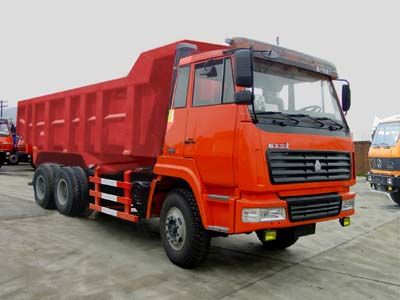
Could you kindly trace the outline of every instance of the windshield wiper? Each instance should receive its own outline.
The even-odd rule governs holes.
[[[339,130],[344,128],[344,126],[338,122],[330,118],[326,117],[320,117],[316,118],[317,120],[324,121],[328,121],[334,124],[335,125],[330,125],[329,128],[331,130]]]
[[[266,111],[262,112],[257,112],[257,116],[268,115],[276,115],[284,117],[285,119],[290,121],[295,125],[299,124],[300,121],[288,115],[281,112],[271,111]],[[275,124],[283,126],[287,126],[288,124],[285,123],[284,120],[281,120],[280,122],[275,119],[273,119],[273,124]]]
[[[318,120],[318,119],[306,114],[288,114],[288,116],[301,118],[306,117],[319,124],[320,124],[320,127],[322,127],[326,124],[322,122]]]

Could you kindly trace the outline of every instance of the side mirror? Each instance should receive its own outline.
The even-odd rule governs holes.
[[[342,110],[345,112],[349,111],[349,110],[351,106],[351,93],[350,86],[347,84],[342,86]]]
[[[251,92],[252,91],[238,91],[240,92],[235,92],[234,97],[234,101],[236,104],[245,105],[251,105],[253,101],[253,96]]]
[[[252,54],[250,49],[240,49],[235,52],[233,56],[234,60],[234,72],[235,84],[238,86],[251,88],[253,85]]]

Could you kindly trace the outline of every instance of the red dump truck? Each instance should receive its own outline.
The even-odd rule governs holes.
[[[21,162],[30,163],[34,169],[35,167],[32,161],[32,150],[33,152],[32,146],[26,143],[23,137],[17,136],[17,143],[15,148],[16,152],[16,157],[13,164],[17,164]]]
[[[11,131],[8,120],[6,119],[0,119],[0,168],[4,163],[8,162],[9,159],[13,152],[14,147],[13,142]]]
[[[299,237],[315,233],[316,223],[336,219],[344,226],[350,225],[350,215],[354,214],[354,194],[349,189],[355,182],[353,142],[344,114],[350,108],[350,89],[348,83],[342,86],[341,105],[333,83],[338,78],[336,67],[327,61],[284,48],[244,38],[232,38],[224,45],[184,40],[142,53],[127,76],[119,79],[18,102],[18,131],[33,147],[33,162],[37,167],[33,180],[35,199],[40,206],[49,209],[55,207],[66,216],[81,216],[92,210],[133,222],[154,217],[160,217],[160,234],[167,255],[173,263],[185,268],[196,267],[206,257],[212,237],[255,232],[267,250],[284,249],[294,244]]]

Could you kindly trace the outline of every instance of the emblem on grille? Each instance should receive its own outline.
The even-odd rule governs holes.
[[[377,166],[380,170],[382,168],[383,164],[381,159],[377,159]]]
[[[319,160],[316,160],[314,167],[315,168],[315,172],[321,172],[322,168],[321,164]]]

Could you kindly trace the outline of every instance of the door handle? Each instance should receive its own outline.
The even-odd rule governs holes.
[[[195,144],[195,140],[193,138],[189,138],[185,140],[184,143],[187,144]]]

